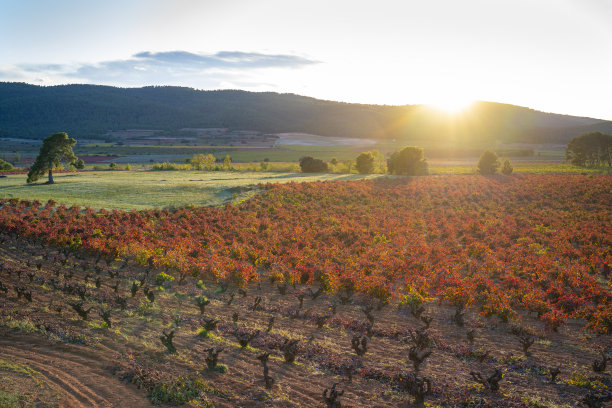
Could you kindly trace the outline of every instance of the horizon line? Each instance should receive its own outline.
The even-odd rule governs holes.
[[[161,88],[180,88],[203,92],[237,91],[246,93],[261,94],[291,95],[323,101],[368,106],[409,107],[418,107],[427,106],[436,110],[435,104],[431,103],[414,103],[398,104],[376,103],[368,103],[333,99],[329,99],[308,95],[299,94],[294,92],[264,91],[254,91],[237,88],[223,88],[207,89],[181,85],[150,85],[132,86],[99,84],[79,82],[49,85],[32,83],[23,81],[0,81],[0,84],[19,84],[46,88],[68,86],[95,86],[111,88],[124,89]],[[597,120],[605,122],[612,122],[612,118],[608,119],[599,118],[591,116],[577,115],[569,113],[562,113],[543,110],[538,109],[527,106],[506,102],[487,100],[477,100],[472,101],[471,105],[478,103],[485,103],[505,105],[527,109],[546,114],[558,115]]]

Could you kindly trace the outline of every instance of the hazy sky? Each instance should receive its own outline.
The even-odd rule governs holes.
[[[452,106],[476,99],[511,103],[546,111],[612,119],[612,0],[428,0],[412,1],[224,0],[104,0],[0,0],[0,81],[16,81],[40,84],[89,83],[123,86],[180,85],[203,89],[236,88],[257,91],[291,92],[326,99],[364,103],[393,104],[435,103]]]

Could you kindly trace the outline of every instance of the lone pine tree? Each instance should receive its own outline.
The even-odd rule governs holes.
[[[74,164],[78,159],[71,148],[76,144],[76,140],[70,137],[64,132],[60,132],[45,138],[41,147],[40,152],[34,163],[30,169],[27,179],[27,183],[32,183],[36,181],[48,171],[48,180],[46,184],[54,184],[52,168],[59,166],[63,160]]]

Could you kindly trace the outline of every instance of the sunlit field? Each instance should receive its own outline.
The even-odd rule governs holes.
[[[612,168],[588,168],[575,166],[567,163],[540,161],[542,162],[530,161],[516,161],[512,163],[513,169],[513,173],[524,174],[601,174],[599,173],[609,174],[612,172]],[[431,174],[475,174],[477,171],[476,163],[456,162],[448,161],[450,162],[432,160],[430,163],[429,169]]]
[[[264,172],[217,172],[171,171],[156,172],[150,171],[96,171],[77,173],[61,173],[54,176],[56,183],[52,185],[27,185],[25,174],[10,175],[0,180],[0,198],[17,198],[44,201],[51,199],[67,205],[78,205],[84,207],[131,210],[158,207],[176,207],[188,205],[201,206],[215,206],[242,200],[255,194],[260,183],[278,183],[335,180],[348,180],[379,176],[375,175],[316,174]]]

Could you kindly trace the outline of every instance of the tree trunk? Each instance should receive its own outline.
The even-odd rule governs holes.
[[[45,184],[54,184],[52,169],[52,167],[49,167],[48,176],[48,182]]]

